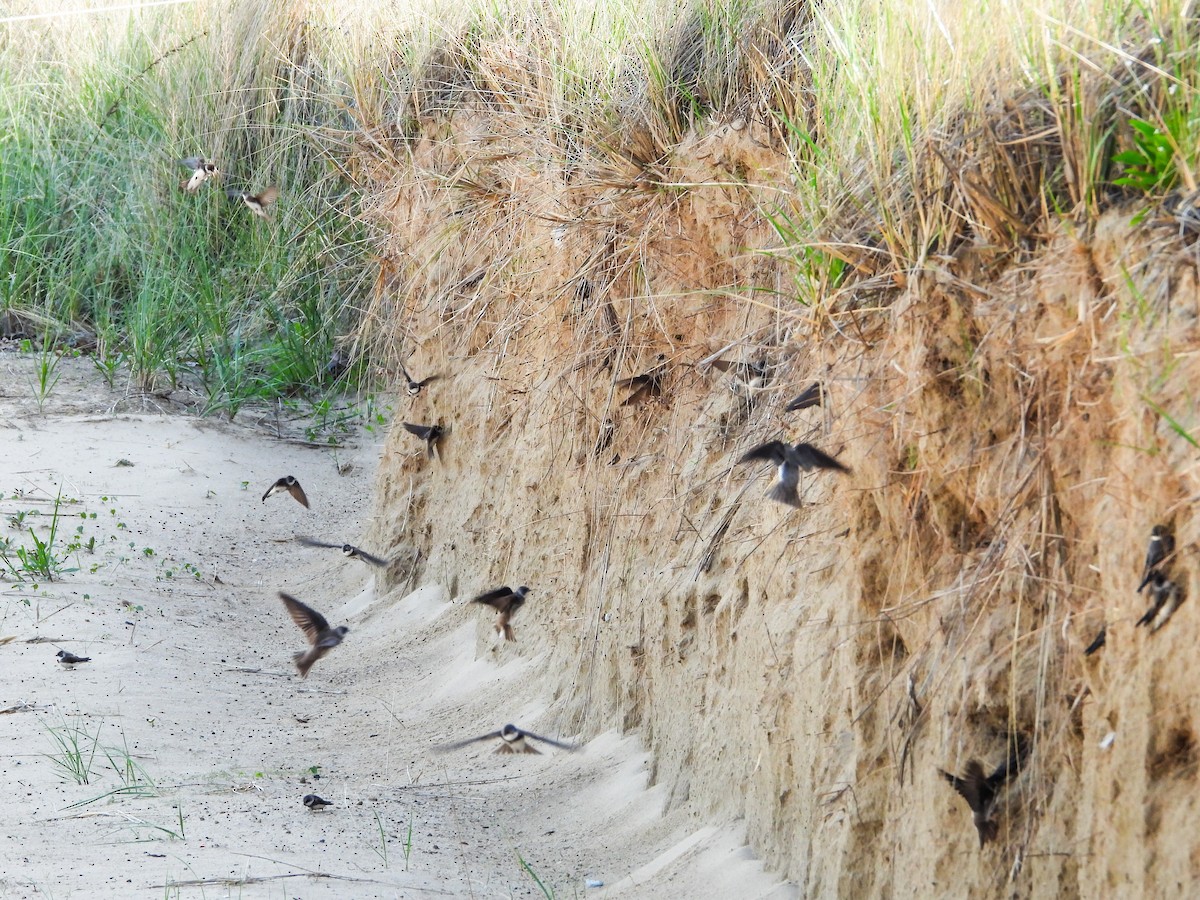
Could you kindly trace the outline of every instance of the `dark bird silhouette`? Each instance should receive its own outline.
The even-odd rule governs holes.
[[[1165,559],[1174,552],[1175,546],[1174,537],[1166,526],[1156,524],[1152,529],[1144,565],[1142,580],[1138,585],[1137,592],[1141,593],[1145,587],[1151,584],[1153,574]]]
[[[406,383],[406,389],[408,394],[412,396],[418,395],[424,386],[442,377],[436,373],[418,381],[411,376],[403,365],[401,367]]]
[[[1177,584],[1170,580],[1157,569],[1151,571],[1149,583],[1150,589],[1151,608],[1137,621],[1136,626],[1149,625],[1152,632],[1156,631],[1168,621],[1182,601],[1182,594]]]
[[[529,588],[522,586],[513,591],[507,585],[474,597],[471,602],[484,604],[493,607],[497,613],[494,625],[494,629],[498,634],[502,634],[507,641],[515,641],[515,633],[510,623],[517,610],[524,604]]]
[[[847,466],[813,446],[803,442],[791,446],[780,441],[771,441],[753,448],[737,461],[741,463],[762,460],[769,460],[778,466],[778,478],[767,496],[779,502],[796,507],[801,505],[797,490],[800,469],[830,469],[847,473],[851,471]]]
[[[308,794],[303,797],[303,803],[305,807],[312,811],[316,811],[332,805],[332,802],[326,800],[315,794]]]
[[[248,209],[256,216],[266,219],[270,218],[269,208],[278,199],[280,192],[277,186],[273,185],[257,194],[235,189],[230,189],[226,191],[228,197],[241,200]]]
[[[403,427],[426,443],[428,458],[433,459],[435,454],[435,449],[444,434],[444,429],[439,425],[422,425],[404,422]]]
[[[1024,739],[1010,740],[1009,755],[990,775],[986,775],[982,763],[974,758],[968,762],[965,774],[961,777],[939,769],[940,773],[966,801],[972,812],[974,824],[978,831],[981,847],[996,837],[998,828],[993,818],[998,793],[1008,780],[1017,775],[1023,766],[1026,755],[1026,745]]]
[[[656,356],[659,365],[641,374],[618,380],[616,386],[623,389],[629,388],[633,391],[621,402],[621,406],[631,405],[655,397],[661,396],[664,380],[668,370],[665,354],[661,353]]]
[[[294,654],[293,659],[302,678],[306,677],[310,668],[333,648],[340,644],[349,630],[346,626],[331,628],[324,616],[290,595],[283,592],[278,593],[294,622],[301,628],[311,644],[311,649]]]
[[[195,193],[206,180],[218,178],[221,174],[214,162],[201,156],[194,156],[179,160],[179,164],[191,172],[191,176],[180,184],[181,189],[189,193]]]
[[[1097,635],[1084,651],[1084,656],[1090,656],[1106,645],[1106,627],[1103,627]]]
[[[785,410],[790,412],[823,405],[823,388],[819,382],[815,382],[794,398],[786,405]]]
[[[347,543],[340,544],[326,542],[299,535],[296,539],[298,543],[310,547],[339,549],[347,558],[356,559],[377,567],[386,567],[388,563],[383,559]]]
[[[56,655],[59,663],[65,668],[73,668],[76,664],[86,663],[91,661],[91,657],[83,657],[77,656],[65,650],[60,650]]]
[[[289,475],[278,479],[263,495],[261,500],[265,503],[268,497],[278,493],[286,492],[306,508],[309,508],[309,503],[305,493],[295,476]]]
[[[502,729],[460,741],[435,747],[438,752],[446,752],[462,748],[471,744],[487,740],[499,738],[501,742],[494,752],[501,753],[520,753],[539,754],[539,751],[528,742],[534,740],[568,751],[578,750],[577,746],[534,734],[518,728],[511,724],[505,724]]]

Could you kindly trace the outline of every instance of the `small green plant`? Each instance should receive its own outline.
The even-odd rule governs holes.
[[[534,882],[548,900],[554,900],[555,896],[554,892],[548,887],[543,882],[537,874],[517,850],[517,857],[521,866]]]
[[[58,367],[61,357],[53,348],[48,332],[35,366],[35,374],[36,382],[33,386],[34,394],[39,413],[43,412],[45,404],[60,378]]]
[[[0,549],[0,559],[18,581],[24,581],[30,578],[39,578],[52,581],[57,575],[76,570],[64,568],[64,559],[59,557],[60,550],[56,546],[63,502],[61,488],[53,503],[49,530],[44,540],[30,526],[29,533],[33,545],[10,547]],[[64,548],[66,552],[71,552],[68,548]]]
[[[409,871],[409,864],[413,846],[414,824],[414,815],[410,809],[410,815],[405,842],[404,847],[405,871]]]
[[[1180,115],[1176,114],[1167,119],[1165,132],[1146,120],[1131,119],[1129,124],[1133,131],[1134,147],[1114,155],[1113,161],[1123,167],[1123,175],[1113,180],[1116,185],[1130,187],[1150,193],[1168,185],[1175,175],[1175,154],[1179,145],[1177,137],[1182,129]]]
[[[384,868],[388,868],[388,852],[386,834],[381,818],[377,810],[373,810],[374,817],[378,834],[378,845],[372,848],[376,855],[380,858]]]
[[[82,720],[78,719],[73,723],[64,722],[60,727],[45,726],[56,748],[56,752],[44,755],[52,761],[63,779],[73,781],[80,785],[90,784],[92,766],[97,752],[101,726],[98,725],[94,734],[89,733]]]

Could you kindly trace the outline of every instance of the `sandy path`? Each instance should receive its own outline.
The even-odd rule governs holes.
[[[684,809],[663,816],[663,793],[647,786],[649,760],[634,739],[602,734],[577,754],[502,756],[483,743],[449,754],[430,754],[430,745],[490,730],[509,720],[556,735],[554,709],[526,676],[536,665],[512,646],[476,653],[487,620],[436,584],[379,596],[369,567],[333,552],[300,547],[291,540],[297,533],[355,543],[363,532],[383,436],[362,431],[339,452],[274,439],[266,430],[173,414],[132,413],[79,361],[63,361],[63,377],[42,416],[30,399],[31,360],[6,353],[0,356],[0,537],[29,547],[29,528],[44,537],[57,490],[65,497],[59,546],[80,526],[96,548],[62,557],[75,571],[50,582],[0,580],[0,690],[0,737],[0,771],[12,803],[0,827],[0,897],[545,897],[519,856],[555,896],[790,897],[744,850],[737,826],[695,821]],[[352,631],[302,682],[289,661],[304,640],[275,595],[284,588]],[[55,735],[96,747],[86,785],[63,777]],[[284,495],[259,502],[264,488],[289,472],[299,477],[313,504],[310,512]],[[60,647],[94,661],[67,671],[54,661]],[[312,790],[336,804],[312,814],[300,802]],[[18,529],[7,522],[25,512]]]

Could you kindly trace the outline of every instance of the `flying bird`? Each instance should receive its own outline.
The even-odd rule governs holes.
[[[790,412],[823,405],[823,388],[819,382],[815,382],[794,398],[786,405],[785,410]]]
[[[233,199],[240,199],[254,215],[266,219],[270,217],[269,208],[279,197],[279,189],[276,185],[272,185],[261,192],[256,194],[236,189],[230,189],[226,191],[227,196]]]
[[[179,184],[181,189],[189,193],[195,193],[206,180],[218,178],[221,174],[214,162],[201,156],[193,156],[178,161],[180,165],[192,172],[189,178]]]
[[[739,463],[761,460],[770,460],[778,466],[777,480],[767,496],[774,500],[795,507],[801,506],[797,490],[800,469],[831,469],[847,473],[851,471],[847,466],[812,445],[802,442],[792,446],[779,441],[771,441],[753,448],[739,459]]]
[[[1153,569],[1150,576],[1150,590],[1151,608],[1137,621],[1136,626],[1149,625],[1152,632],[1156,631],[1168,621],[1182,601],[1182,594],[1177,584],[1170,580],[1157,569]]]
[[[477,742],[498,738],[502,741],[495,749],[495,753],[520,753],[537,754],[541,752],[528,742],[533,739],[567,751],[574,751],[578,749],[576,745],[565,743],[525,731],[511,724],[506,724],[499,730],[453,743],[441,745],[435,748],[438,752],[446,752],[458,749]]]
[[[1090,656],[1106,645],[1106,627],[1101,629],[1097,635],[1084,651],[1084,656]]]
[[[661,396],[664,380],[668,370],[665,354],[659,353],[656,359],[660,364],[641,374],[618,380],[616,386],[623,389],[631,388],[632,392],[621,402],[621,406],[631,405],[653,397]]]
[[[494,625],[494,629],[498,634],[502,634],[507,641],[515,641],[515,633],[510,623],[517,610],[524,604],[529,588],[522,586],[513,591],[506,585],[475,597],[471,602],[484,604],[493,607],[497,613]]]
[[[403,427],[426,443],[428,457],[433,460],[435,453],[435,447],[444,435],[444,429],[439,425],[422,425],[404,422]]]
[[[1174,552],[1175,546],[1174,537],[1166,526],[1156,525],[1152,528],[1143,571],[1143,577],[1137,589],[1138,594],[1151,583],[1154,574],[1161,563]]]
[[[60,650],[56,655],[59,662],[64,668],[71,669],[77,664],[90,662],[92,658],[77,656],[65,650]]]
[[[312,811],[316,811],[329,806],[333,806],[332,802],[326,800],[315,794],[308,794],[303,797],[303,803],[305,807]]]
[[[278,479],[263,495],[261,500],[265,503],[268,497],[278,493],[287,492],[298,502],[302,504],[305,508],[309,508],[309,503],[305,493],[295,476],[289,475]]]
[[[342,625],[335,629],[331,628],[324,616],[290,595],[283,592],[278,593],[294,622],[301,628],[311,644],[310,649],[294,654],[293,659],[302,678],[306,677],[310,668],[334,647],[341,643],[349,628]]]
[[[418,395],[424,386],[442,377],[436,373],[418,381],[411,376],[403,365],[400,366],[406,382],[406,388],[407,392],[410,396],[414,396]]]
[[[326,542],[303,536],[299,536],[295,539],[301,544],[310,547],[339,549],[347,557],[351,559],[358,559],[364,562],[377,567],[384,567],[388,565],[387,561],[347,543],[340,544]]]
[[[998,828],[993,818],[998,793],[1007,781],[1018,774],[1023,765],[1026,754],[1026,745],[1022,738],[1010,743],[1009,755],[990,775],[986,775],[981,762],[973,759],[968,762],[965,774],[961,777],[939,769],[940,773],[965,800],[972,811],[974,824],[978,831],[981,847],[996,837]]]

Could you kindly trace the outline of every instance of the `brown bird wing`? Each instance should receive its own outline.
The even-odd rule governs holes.
[[[360,559],[369,564],[378,567],[385,567],[389,564],[385,559],[375,556],[357,547],[351,546],[355,558]]]
[[[436,752],[447,752],[462,748],[471,744],[491,739],[497,739],[501,737],[501,732],[497,730],[486,734],[450,743],[437,745],[432,749]]]
[[[512,607],[512,601],[517,598],[509,587],[504,586],[479,595],[472,599],[471,603],[479,603],[491,606],[501,613],[508,612]]]
[[[739,459],[738,463],[760,460],[768,460],[778,465],[786,459],[786,447],[781,441],[772,441],[760,445],[750,450]]]
[[[983,790],[987,781],[982,765],[978,760],[970,760],[967,765],[965,775],[960,777],[939,769],[943,776],[968,804],[973,811],[981,810],[985,801]]]
[[[328,622],[321,614],[287,593],[279,592],[280,597],[294,622],[302,629],[311,644],[315,644],[322,632],[329,630]]]
[[[822,394],[821,387],[819,382],[814,382],[799,395],[789,402],[784,409],[787,411],[796,411],[812,407],[822,405]]]
[[[532,739],[569,751],[575,751],[579,749],[578,745],[562,742],[532,733],[527,731],[523,731],[524,736],[528,739]]]
[[[795,451],[798,458],[799,465],[807,469],[817,468],[838,470],[844,472],[850,472],[849,468],[830,455],[807,443],[796,444]]]
[[[278,186],[272,185],[264,190],[255,197],[262,206],[266,207],[272,204],[278,199],[280,192]]]
[[[287,488],[289,494],[306,508],[309,508],[309,502],[303,489],[297,480]]]
[[[403,422],[402,425],[409,432],[423,440],[429,440],[430,434],[432,430],[432,426],[420,425],[407,422]]]
[[[179,164],[186,169],[193,170],[203,168],[206,160],[201,156],[194,156],[178,160]]]

